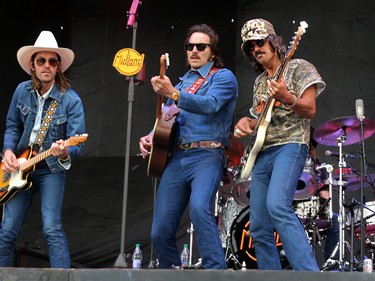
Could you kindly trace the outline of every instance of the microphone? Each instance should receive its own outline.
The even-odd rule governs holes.
[[[133,0],[132,3],[130,10],[128,13],[129,14],[128,21],[126,26],[127,28],[132,27],[134,22],[135,18],[137,12],[138,4],[141,4],[139,0]]]
[[[356,106],[356,115],[359,121],[363,121],[364,117],[364,107],[363,100],[361,99],[357,99],[355,104]]]
[[[333,152],[329,150],[326,150],[325,153],[326,156],[330,156],[339,157],[339,153]],[[357,158],[357,156],[347,153],[343,152],[342,155],[343,157],[352,158]]]

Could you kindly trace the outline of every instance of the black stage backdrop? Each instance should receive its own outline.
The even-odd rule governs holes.
[[[2,18],[3,62],[1,69],[2,85],[2,101],[0,105],[0,142],[4,130],[6,113],[12,93],[18,83],[29,78],[17,64],[16,51],[24,45],[33,45],[41,30],[52,30],[61,46],[75,50],[76,58],[68,73],[73,87],[83,100],[89,137],[82,157],[75,162],[68,176],[64,209],[64,220],[74,267],[112,267],[120,253],[121,223],[123,201],[125,156],[130,158],[130,170],[128,182],[126,240],[124,252],[129,253],[137,242],[141,243],[144,254],[144,266],[148,265],[151,255],[150,229],[152,218],[154,187],[152,179],[146,175],[147,163],[138,158],[138,140],[152,128],[155,119],[156,99],[149,82],[150,78],[159,73],[159,58],[162,53],[169,52],[172,63],[166,74],[176,83],[185,69],[183,42],[187,28],[193,24],[205,22],[213,26],[220,35],[224,62],[237,76],[240,90],[235,121],[247,114],[251,101],[251,90],[255,75],[240,51],[240,30],[244,22],[251,18],[262,17],[271,21],[277,32],[288,42],[302,19],[310,24],[298,47],[296,57],[305,58],[315,65],[327,84],[327,88],[317,100],[318,112],[313,121],[314,127],[319,127],[325,121],[346,116],[355,116],[355,99],[363,99],[366,117],[373,119],[375,76],[373,69],[375,64],[374,34],[375,24],[375,3],[369,0],[289,1],[285,4],[272,0],[202,1],[198,3],[183,1],[146,1],[138,8],[137,29],[126,29],[127,13],[133,1],[110,0],[106,1],[70,0],[52,9],[47,0],[28,1],[20,5],[14,2],[2,1],[1,6],[8,16]],[[134,100],[129,100],[129,89],[123,76],[118,73],[112,65],[114,56],[120,49],[132,46],[134,37],[137,51],[145,54],[146,76],[144,85],[135,87]],[[26,220],[17,246],[43,256],[48,252],[42,237],[38,197],[37,197]],[[374,136],[366,139],[366,158],[369,172],[374,173]],[[191,223],[185,214],[178,235],[179,245],[191,242],[187,230]],[[337,159],[324,156],[324,150],[337,151],[337,146],[319,145],[319,153],[322,161],[337,166]],[[132,108],[130,155],[125,155],[128,109]],[[360,151],[360,144],[344,145],[345,152],[356,154]],[[347,158],[347,163],[354,169],[360,170],[360,160]],[[373,190],[369,186],[366,190],[367,201],[374,201]],[[337,195],[333,194],[334,209],[337,209]],[[349,193],[349,197],[358,198],[358,191]],[[194,248],[194,261],[200,256]]]

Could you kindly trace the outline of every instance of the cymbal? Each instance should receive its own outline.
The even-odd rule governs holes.
[[[360,189],[361,181],[361,179],[359,175],[353,175],[344,180],[347,182],[345,186],[347,191],[355,191]],[[369,174],[369,175],[364,177],[364,188],[367,188],[372,185],[372,180],[375,180],[375,174]]]
[[[325,122],[318,127],[314,131],[313,138],[319,143],[328,146],[337,146],[338,139],[342,136],[346,136],[346,139],[343,143],[343,145],[349,145],[361,142],[361,125],[359,121],[356,116],[346,116],[329,120]],[[366,139],[373,135],[375,131],[375,121],[368,118],[364,118],[363,121],[364,134],[364,138]]]
[[[353,170],[352,168],[348,167],[343,167],[342,170],[342,176],[344,180],[348,178],[358,176]],[[333,171],[333,177],[334,179],[338,179],[340,174],[340,170],[339,168],[335,168]]]
[[[229,149],[225,150],[224,155],[228,156],[229,160],[228,165],[228,167],[237,167],[239,164],[242,157],[244,153],[244,148],[242,144],[239,139],[234,137],[232,133],[230,136],[230,145]]]

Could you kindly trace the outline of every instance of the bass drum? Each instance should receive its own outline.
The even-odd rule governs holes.
[[[242,210],[233,222],[231,229],[230,244],[230,248],[233,254],[239,262],[240,266],[244,262],[246,263],[246,267],[250,269],[257,269],[257,262],[254,247],[252,243],[252,238],[250,234],[249,228],[250,224],[250,208],[249,206]],[[280,260],[283,268],[289,267],[289,264],[283,250],[281,241],[278,233],[275,230],[275,242],[280,254]]]

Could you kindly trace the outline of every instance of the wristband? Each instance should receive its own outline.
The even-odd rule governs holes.
[[[287,105],[288,107],[292,109],[293,108],[295,107],[298,101],[298,98],[297,97],[293,95],[294,96],[294,100],[292,104],[291,105]]]

